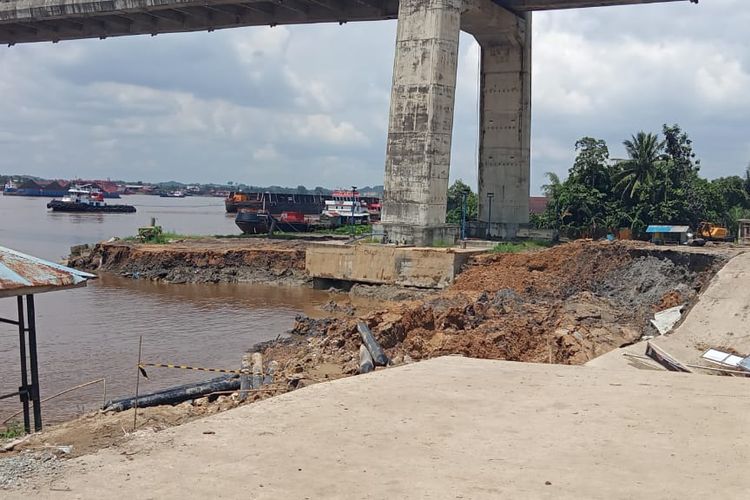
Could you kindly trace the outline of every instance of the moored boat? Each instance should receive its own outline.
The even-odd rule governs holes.
[[[235,217],[235,223],[241,230],[245,234],[265,234],[269,232],[273,221],[270,214],[262,211],[240,210]]]
[[[242,230],[244,234],[264,234],[272,231],[288,232],[292,233],[297,232],[309,232],[312,228],[311,223],[306,219],[304,214],[300,212],[283,212],[279,217],[275,217],[266,211],[240,210],[235,218],[236,225]]]
[[[175,190],[177,191],[163,191],[160,193],[160,197],[175,198],[185,198],[186,196],[184,192],[179,190]]]
[[[47,208],[53,211],[64,212],[127,213],[132,213],[136,212],[136,207],[129,205],[110,205],[104,202],[104,194],[99,191],[74,187],[69,190],[67,195],[60,200],[54,199],[47,204]]]
[[[3,193],[5,195],[14,195],[18,192],[18,188],[15,182],[11,179],[6,182],[4,186]]]
[[[353,224],[358,225],[370,223],[370,214],[366,202],[360,199],[357,191],[338,191],[333,193],[333,199],[325,201],[325,207],[320,217],[320,223],[335,227],[348,224]]]

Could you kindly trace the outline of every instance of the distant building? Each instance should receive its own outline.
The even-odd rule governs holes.
[[[530,214],[540,214],[545,212],[548,205],[549,199],[543,196],[529,196],[529,210]]]

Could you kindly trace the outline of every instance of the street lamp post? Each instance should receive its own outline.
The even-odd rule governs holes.
[[[488,215],[487,238],[491,240],[491,235],[492,213],[492,202],[494,197],[494,193],[493,192],[489,192],[487,193],[488,203]]]
[[[461,239],[464,240],[466,239],[466,211],[467,209],[466,204],[467,198],[466,193],[462,193],[461,217]]]

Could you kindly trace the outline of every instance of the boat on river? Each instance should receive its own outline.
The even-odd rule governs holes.
[[[302,212],[283,212],[277,217],[264,210],[257,211],[251,210],[240,210],[235,217],[235,223],[241,229],[244,234],[265,234],[270,232],[270,230],[290,233],[311,231],[312,225]]]
[[[173,198],[185,198],[186,196],[184,192],[179,190],[175,190],[177,191],[163,191],[160,193],[160,197]]]
[[[336,227],[349,224],[361,225],[362,224],[369,224],[371,215],[366,202],[360,198],[356,191],[337,191],[333,193],[333,199],[325,201],[325,207],[320,216],[320,223],[327,226]]]
[[[74,187],[68,190],[68,194],[60,200],[54,199],[47,204],[47,208],[59,212],[79,212],[102,213],[132,213],[136,212],[136,207],[129,205],[110,205],[104,201],[104,194],[98,190],[85,187]]]
[[[321,194],[309,193],[305,194],[269,192],[230,192],[225,201],[226,213],[236,213],[240,210],[244,209],[256,211],[261,210],[266,210],[276,218],[284,212],[300,212],[306,216],[319,216],[326,207],[326,201],[331,201],[338,198],[355,196],[360,202],[371,208],[371,216],[375,215],[379,217],[380,199],[374,196],[361,196],[356,191],[353,195],[351,191],[338,190],[330,194]]]

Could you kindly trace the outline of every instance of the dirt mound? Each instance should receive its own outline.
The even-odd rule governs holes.
[[[636,341],[645,333],[649,333],[649,320],[655,310],[661,310],[676,301],[683,303],[691,300],[714,271],[693,271],[689,257],[676,262],[665,254],[644,255],[623,244],[579,241],[535,253],[487,255],[475,258],[451,288],[441,293],[365,315],[360,318],[368,324],[392,360],[421,359],[450,354],[461,354],[472,357],[523,361],[574,364],[583,363],[616,348]],[[360,343],[355,318],[337,318],[327,324],[315,323],[314,329],[300,317],[298,332],[307,334],[295,348],[286,347],[297,377],[321,360],[340,363],[344,374],[357,373],[356,353]]]
[[[475,259],[470,267],[459,275],[451,290],[458,291],[484,291],[493,292],[503,289],[510,289],[527,296],[564,298],[573,294],[582,289],[593,287],[595,283],[616,269],[622,268],[632,260],[627,247],[616,244],[603,244],[586,241],[578,241],[564,245],[560,245],[544,251],[512,254],[494,254],[481,256]]]

